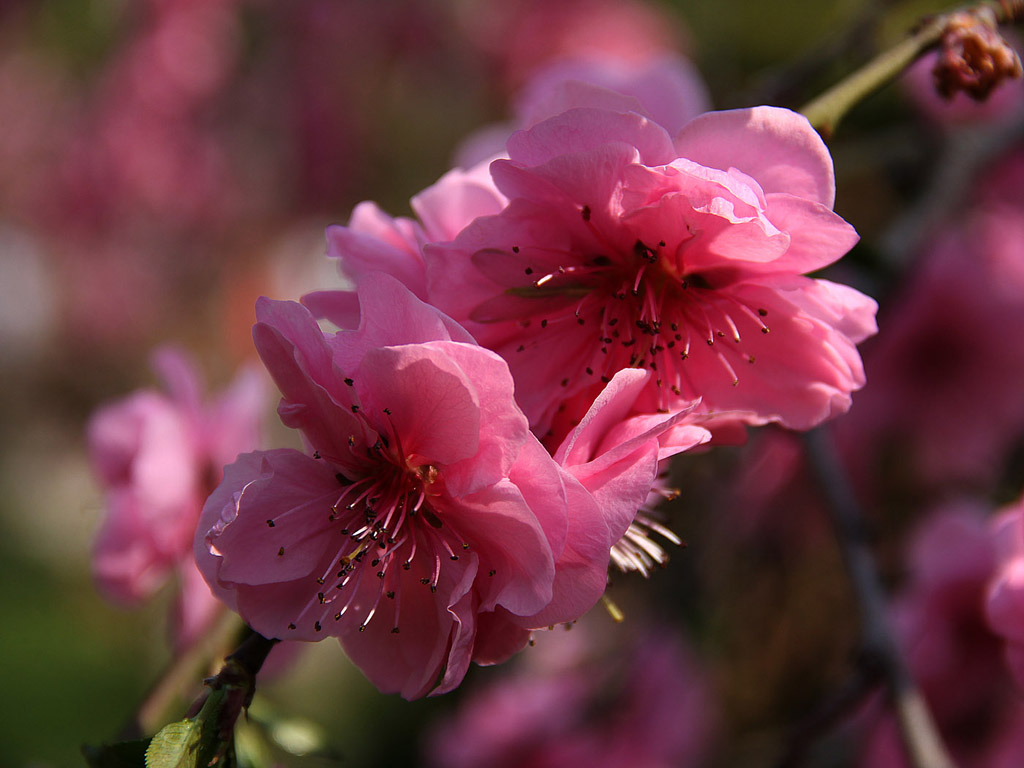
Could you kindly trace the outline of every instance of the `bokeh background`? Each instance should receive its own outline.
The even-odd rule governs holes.
[[[944,8],[938,3],[699,0],[668,2],[405,0],[3,0],[0,4],[0,383],[0,766],[80,765],[80,745],[112,739],[169,659],[168,590],[138,612],[115,609],[99,598],[89,575],[90,545],[102,516],[102,496],[85,456],[84,425],[96,407],[154,382],[148,360],[155,346],[173,341],[197,357],[214,389],[253,355],[249,334],[255,297],[296,298],[308,290],[341,284],[323,255],[323,227],[345,221],[356,202],[371,198],[391,213],[408,215],[408,198],[446,171],[459,142],[479,127],[509,118],[513,96],[542,62],[582,47],[605,46],[615,55],[641,56],[646,49],[673,49],[694,61],[716,109],[767,103],[796,108],[900,36],[922,14]],[[684,493],[666,510],[669,525],[686,541],[663,572],[615,577],[611,594],[628,619],[617,625],[600,605],[571,631],[601,646],[605,666],[627,669],[638,636],[686,637],[699,672],[682,689],[715,691],[701,705],[668,713],[662,729],[708,728],[718,735],[691,763],[720,766],[773,765],[785,754],[792,728],[848,679],[856,643],[856,613],[826,521],[800,494],[767,498],[783,482],[791,435],[765,433],[742,447],[721,447],[678,463],[673,481]],[[881,300],[884,337],[887,299],[900,289],[918,248],[961,205],[975,175],[1020,133],[1020,124],[978,118],[942,123],[914,103],[912,86],[893,85],[857,107],[831,143],[838,176],[838,209],[864,239],[834,274]],[[260,710],[309,719],[342,765],[427,765],[432,736],[463,701],[510,671],[474,668],[462,690],[439,699],[410,703],[376,693],[330,641],[302,652],[292,667],[261,687]],[[906,539],[935,499],[896,477],[871,514],[886,583],[896,591],[907,578]],[[1021,489],[1019,429],[1008,438],[989,477],[966,486],[992,508],[1017,498]],[[851,765],[855,726],[842,726],[811,744],[808,765]],[[274,446],[294,438],[271,431]],[[298,765],[333,764],[309,757]]]

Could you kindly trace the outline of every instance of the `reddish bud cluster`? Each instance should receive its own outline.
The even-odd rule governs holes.
[[[994,22],[979,13],[964,11],[952,15],[941,37],[938,60],[933,71],[936,90],[946,99],[950,99],[958,92],[964,92],[976,100],[984,101],[994,89],[1006,79],[1020,79],[1024,74],[1020,58],[999,33]]]

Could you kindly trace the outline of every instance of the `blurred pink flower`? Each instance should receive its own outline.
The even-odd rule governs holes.
[[[651,413],[699,398],[702,413],[733,412],[751,424],[773,421],[803,429],[848,409],[851,391],[864,384],[855,344],[874,332],[875,302],[850,288],[802,275],[833,263],[858,240],[853,228],[831,211],[834,195],[833,165],[823,142],[803,118],[786,110],[764,107],[706,114],[690,122],[673,142],[661,127],[636,114],[577,108],[513,135],[508,144],[509,159],[490,164],[494,183],[511,202],[497,215],[477,218],[451,242],[425,246],[429,300],[470,329],[479,342],[509,360],[521,405],[539,434],[548,431],[561,411],[570,424],[579,417],[614,372],[631,366],[656,370],[642,408]]]
[[[603,594],[611,544],[623,533],[653,483],[659,458],[701,434],[676,425],[685,414],[619,426],[614,418],[636,394],[628,379],[617,380],[556,462],[533,436],[513,399],[513,384],[504,360],[477,346],[460,326],[416,298],[391,277],[370,275],[359,288],[359,329],[325,337],[307,310],[294,303],[259,301],[254,336],[259,353],[284,394],[279,410],[283,423],[300,430],[314,451],[312,457],[290,449],[242,455],[206,504],[195,543],[197,561],[213,591],[267,637],[310,640],[336,635],[355,664],[382,690],[412,698],[449,691],[460,683],[471,660],[488,664],[503,660],[526,644],[530,628],[576,619]]]
[[[638,61],[608,56],[559,59],[539,68],[534,72],[515,101],[514,118],[512,123],[485,127],[462,142],[456,152],[456,165],[467,167],[503,153],[508,136],[516,129],[529,128],[544,120],[573,108],[587,107],[635,112],[649,118],[674,135],[689,121],[711,108],[704,83],[693,65],[681,56],[665,53],[659,56]]]
[[[255,370],[242,371],[230,387],[210,402],[204,402],[198,372],[181,352],[165,347],[154,355],[154,367],[162,378],[166,392],[143,390],[97,411],[88,424],[88,442],[91,461],[104,490],[107,513],[94,544],[93,571],[100,590],[113,601],[130,607],[149,597],[176,571],[179,581],[177,636],[180,644],[186,644],[204,627],[216,604],[202,580],[196,577],[191,545],[204,498],[219,482],[224,465],[258,444],[265,401],[265,383]]]
[[[553,61],[565,58],[615,59],[620,61],[641,63],[678,48],[684,33],[678,18],[663,12],[656,4],[634,0],[564,0],[556,4],[539,0],[516,0],[496,6],[467,4],[463,11],[463,21],[467,28],[467,37],[494,58],[508,90],[516,91],[541,67]]]
[[[868,470],[882,456],[889,475],[933,492],[953,486],[988,488],[1003,469],[1010,450],[1024,430],[1024,402],[1017,383],[1024,375],[1024,345],[1008,342],[1024,329],[1024,256],[1019,237],[1024,233],[1024,212],[1014,212],[1005,202],[998,207],[979,206],[960,227],[944,231],[909,272],[909,284],[887,304],[881,320],[886,332],[865,349],[865,364],[870,385],[859,395],[856,416],[836,423],[838,440],[857,471]]]
[[[447,768],[553,768],[560,766],[663,768],[701,765],[714,731],[714,702],[709,681],[680,637],[671,631],[651,631],[615,648],[596,649],[592,637],[567,653],[559,646],[578,639],[586,631],[579,627],[571,632],[546,632],[524,662],[536,662],[536,655],[554,650],[561,658],[519,667],[518,674],[471,694],[454,716],[434,729],[427,745],[430,764]]]
[[[1024,687],[1024,499],[1003,510],[992,522],[991,529],[992,538],[997,554],[998,566],[989,585],[986,606],[988,621],[994,632],[1006,641],[1006,658],[1019,685]]]
[[[1007,672],[997,638],[987,626],[984,611],[985,589],[996,565],[996,549],[986,527],[985,508],[970,501],[960,501],[936,510],[915,534],[909,558],[910,580],[893,605],[899,638],[914,677],[958,766],[987,766],[989,750],[1004,741],[1008,725],[1019,721],[1018,707],[1006,682]],[[881,720],[870,736],[861,764],[872,767],[903,766],[905,762],[890,715]]]

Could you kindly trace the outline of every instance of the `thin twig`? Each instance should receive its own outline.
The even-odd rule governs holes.
[[[955,12],[928,17],[910,36],[877,57],[804,106],[799,110],[827,140],[833,135],[839,122],[851,107],[892,80],[923,54],[938,44]],[[969,7],[965,11],[989,19],[995,26],[1019,20],[1024,14],[1024,2],[1020,0],[986,0]]]
[[[825,699],[792,730],[785,750],[779,761],[775,764],[775,768],[796,768],[802,761],[810,745],[853,712],[883,681],[879,670],[864,663],[856,665],[851,677],[840,687]]]
[[[907,664],[896,642],[886,610],[886,601],[876,565],[868,545],[862,514],[845,471],[827,434],[821,427],[805,434],[805,446],[811,468],[826,499],[828,509],[861,616],[862,652],[865,662],[880,669],[885,679],[909,763],[912,768],[954,768],[925,702],[911,675]]]

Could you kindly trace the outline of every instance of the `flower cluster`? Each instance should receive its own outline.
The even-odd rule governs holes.
[[[308,294],[301,303],[260,299],[253,334],[257,351],[281,392],[280,420],[301,434],[305,448],[242,453],[204,506],[194,538],[195,561],[213,593],[267,638],[315,641],[331,635],[378,688],[412,699],[458,687],[470,664],[501,662],[526,645],[532,631],[581,617],[605,592],[609,564],[646,573],[666,558],[652,534],[679,543],[651,510],[652,500],[671,493],[663,476],[670,457],[711,441],[736,440],[743,426],[773,423],[804,430],[846,410],[864,378],[856,344],[874,332],[875,302],[851,288],[807,275],[835,262],[858,241],[854,229],[833,211],[834,181],[830,154],[805,118],[771,107],[702,113],[704,93],[675,59],[614,72],[586,63],[548,69],[522,102],[518,129],[491,160],[454,170],[412,199],[416,219],[392,218],[370,202],[357,206],[348,225],[328,229],[328,249],[356,289]]]
[[[358,290],[310,294],[300,304],[260,302],[254,336],[261,357],[283,393],[280,416],[304,435],[310,454],[287,450],[242,455],[205,506],[196,541],[196,558],[213,591],[266,636],[313,640],[333,634],[377,687],[412,698],[457,687],[471,661],[497,663],[523,646],[534,629],[579,618],[603,593],[609,561],[644,572],[665,557],[647,533],[668,531],[638,511],[658,484],[659,467],[673,454],[735,432],[736,425],[775,422],[803,430],[847,409],[864,376],[855,344],[874,332],[874,301],[849,288],[805,275],[838,260],[858,239],[851,226],[833,212],[834,183],[828,151],[804,118],[768,107],[700,115],[673,137],[632,99],[598,86],[550,91],[560,112],[510,136],[503,157],[451,172],[412,200],[418,219],[392,219],[370,202],[358,205],[348,226],[328,229],[329,250]],[[313,316],[336,322],[341,331],[325,335]]]

